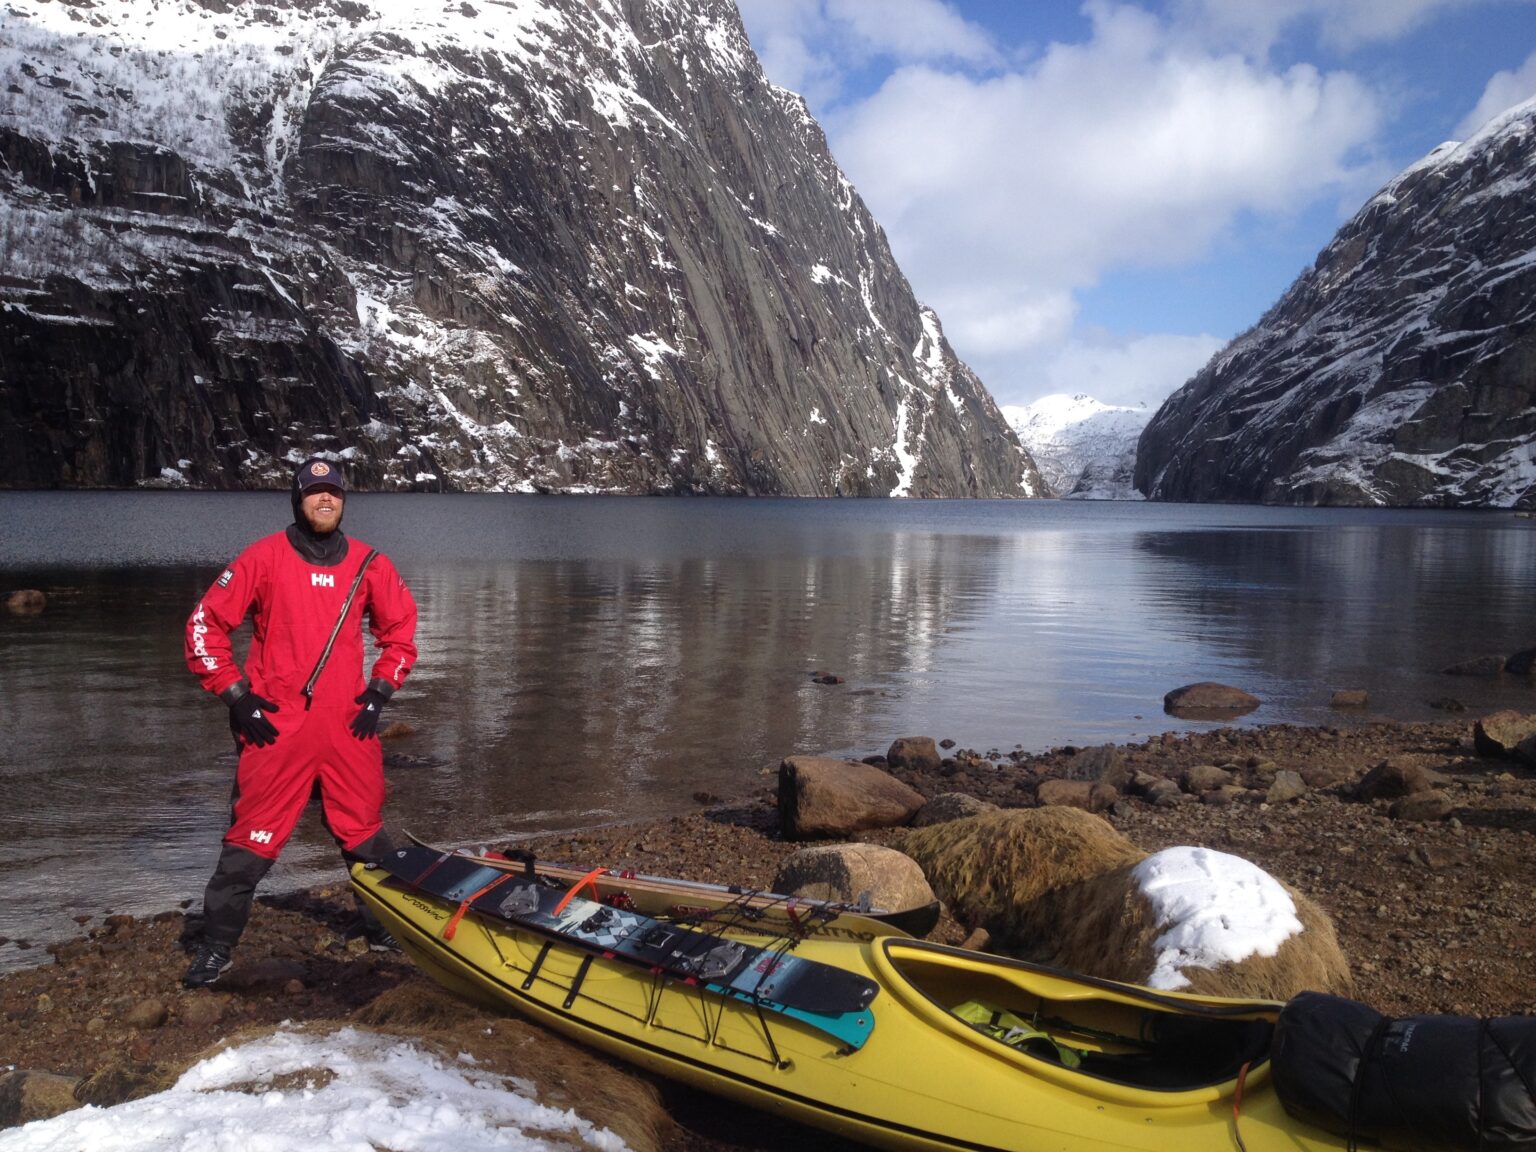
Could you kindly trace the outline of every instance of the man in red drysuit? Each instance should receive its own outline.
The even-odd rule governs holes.
[[[374,861],[390,849],[380,816],[385,793],[382,751],[376,735],[380,713],[415,661],[416,605],[390,559],[340,531],[346,489],[338,465],[312,457],[296,473],[292,490],[293,524],[248,546],[209,588],[187,622],[185,651],[188,664],[205,688],[227,704],[239,754],[230,825],[204,897],[204,935],[182,983],[190,987],[212,985],[231,965],[231,955],[249,917],[254,890],[281,851],[314,791],[320,795],[325,823],[347,861]],[[243,673],[234,656],[231,634],[254,609],[253,633]],[[365,614],[380,652],[365,686],[362,620]],[[372,947],[391,948],[395,945],[381,925],[365,912],[365,929]]]

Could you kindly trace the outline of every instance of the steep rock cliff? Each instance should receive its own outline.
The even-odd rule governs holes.
[[[978,496],[1036,495],[1039,477],[986,391],[947,345],[935,314],[918,304],[873,221],[799,98],[766,82],[729,0],[10,0],[0,17],[0,223],[0,485],[253,487],[284,483],[293,461],[316,449],[340,453],[361,485],[437,489]]]
[[[1536,101],[1511,110],[1464,143],[1444,145],[1394,179],[1352,219],[1257,326],[1231,343],[1162,406],[1139,441],[1135,484],[1153,499],[1323,504],[1536,507],[1536,127]]]

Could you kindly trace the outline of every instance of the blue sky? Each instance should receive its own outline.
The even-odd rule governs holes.
[[[771,80],[803,94],[827,131],[835,155],[882,225],[918,296],[937,310],[951,342],[1002,404],[1021,404],[1054,392],[1085,392],[1107,403],[1158,403],[1228,340],[1255,322],[1379,186],[1443,141],[1464,139],[1489,117],[1536,94],[1536,0],[1168,0],[1164,3],[1048,0],[738,0],[749,34]]]

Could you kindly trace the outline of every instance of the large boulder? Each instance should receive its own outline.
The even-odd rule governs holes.
[[[935,897],[918,862],[896,849],[865,843],[842,843],[804,848],[789,857],[782,865],[773,882],[773,891],[822,900],[856,902],[867,892],[873,906],[895,912],[925,907],[934,903]]]
[[[915,831],[906,836],[903,847],[923,866],[935,890],[962,922],[987,930],[999,951],[1105,978],[1213,994],[1287,998],[1305,989],[1328,989],[1348,996],[1354,986],[1332,922],[1316,904],[1239,858],[1195,848],[1169,849],[1152,859],[1101,819],[1070,807],[1004,811]]]
[[[1007,809],[912,831],[903,840],[903,850],[920,864],[935,892],[965,925],[987,927],[998,940],[1016,940],[1034,933],[1034,906],[1048,893],[1141,859],[1144,853],[1103,819],[1072,806],[1031,809]]]
[[[782,830],[789,839],[843,838],[861,830],[905,825],[925,803],[923,795],[879,769],[861,762],[822,757],[794,756],[781,762],[778,780],[778,804]]]
[[[935,741],[930,737],[902,737],[894,740],[885,756],[891,767],[926,772],[936,771],[941,767],[942,758]]]
[[[1240,689],[1216,682],[1199,682],[1178,688],[1166,694],[1164,698],[1164,711],[1175,716],[1193,718],[1229,718],[1244,714],[1257,708],[1261,702],[1257,697]]]
[[[1488,758],[1516,757],[1525,758],[1520,751],[1521,745],[1536,737],[1536,715],[1528,715],[1515,710],[1503,710],[1484,717],[1474,725],[1474,746],[1479,755]]]
[[[1242,858],[1204,848],[1178,846],[1054,895],[1060,934],[1030,957],[1114,979],[1201,994],[1286,1000],[1307,989],[1353,995],[1354,982],[1330,917],[1313,901]]]

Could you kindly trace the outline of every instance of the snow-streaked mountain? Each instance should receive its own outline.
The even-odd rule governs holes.
[[[1136,486],[1155,499],[1327,504],[1536,507],[1536,104],[1534,100],[1496,118],[1465,143],[1443,145],[1393,179],[1361,209],[1256,327],[1237,338],[1163,405],[1140,438]]]
[[[834,162],[802,99],[767,82],[728,0],[10,0],[0,10],[0,433],[0,485],[280,485],[297,459],[318,448],[343,454],[361,485],[514,490],[989,496],[1036,495],[1039,477],[984,388],[946,343],[937,315],[916,302],[876,223]]]
[[[1065,498],[1142,500],[1132,484],[1137,440],[1154,412],[1144,404],[1133,407],[1107,405],[1083,394],[1052,394],[1025,406],[1004,406],[1001,410],[1053,493]]]

